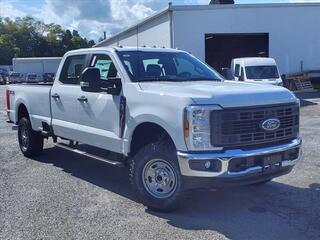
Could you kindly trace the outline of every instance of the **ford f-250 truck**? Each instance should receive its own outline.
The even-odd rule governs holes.
[[[71,51],[65,54],[58,69],[53,85],[10,85],[6,92],[9,121],[17,125],[19,145],[23,154],[29,158],[42,152],[44,138],[52,137],[57,146],[117,166],[130,166],[129,176],[135,192],[141,201],[151,209],[167,211],[176,207],[185,190],[197,188],[216,188],[234,185],[249,184],[260,184],[290,172],[299,159],[301,143],[299,136],[299,100],[289,91],[282,87],[225,81],[217,72],[188,53],[179,50],[159,48],[96,48]]]

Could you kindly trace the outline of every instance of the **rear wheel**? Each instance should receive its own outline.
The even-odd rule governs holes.
[[[43,137],[40,132],[37,132],[33,130],[29,119],[25,117],[24,117],[20,119],[18,126],[18,133],[19,145],[22,152],[26,157],[31,157],[39,155],[42,152],[43,148]]]
[[[131,159],[130,166],[130,181],[133,187],[135,193],[141,202],[152,210],[161,211],[173,211],[177,206],[181,197],[181,188],[182,190],[180,172],[174,147],[167,141],[163,142],[160,142],[149,144],[140,149],[136,155]]]

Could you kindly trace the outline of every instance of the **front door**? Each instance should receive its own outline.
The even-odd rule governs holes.
[[[79,114],[81,121],[81,125],[79,129],[79,136],[81,142],[105,149],[107,149],[116,152],[122,152],[122,141],[119,124],[119,112],[121,95],[115,96],[105,93],[107,92],[94,93],[81,91],[80,98],[84,98],[82,102],[81,100],[78,105],[79,109]],[[118,77],[118,72],[116,66],[108,54],[93,54],[89,65],[100,69],[101,81],[107,81],[112,78]]]

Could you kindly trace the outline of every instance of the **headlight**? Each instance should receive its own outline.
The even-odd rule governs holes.
[[[283,86],[283,82],[280,82],[276,85],[280,86]]]
[[[217,105],[193,105],[189,106],[185,109],[184,124],[184,131],[185,139],[188,150],[192,151],[209,150],[215,150],[217,149],[211,146],[210,131],[210,115],[211,111],[216,110],[221,110],[222,108]]]

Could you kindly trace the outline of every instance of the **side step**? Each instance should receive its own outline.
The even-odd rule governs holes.
[[[124,162],[115,161],[104,158],[90,153],[88,153],[84,151],[80,150],[74,147],[76,146],[74,144],[73,147],[69,145],[61,143],[56,143],[55,146],[72,152],[88,157],[105,163],[115,166],[119,167],[123,167],[125,166]]]

